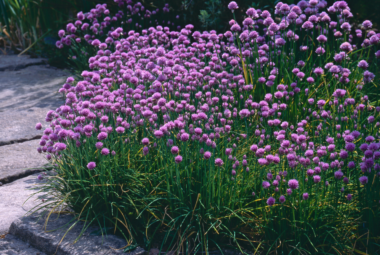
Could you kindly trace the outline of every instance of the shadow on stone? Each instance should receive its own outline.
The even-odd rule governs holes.
[[[64,236],[69,227],[75,223],[74,219],[72,215],[62,215],[52,214],[49,219],[46,229],[44,225],[47,215],[39,215],[35,214],[20,219],[13,222],[10,228],[9,233],[15,236],[21,240],[28,243],[34,247],[48,254],[64,255],[89,254],[94,255],[117,254],[136,255],[145,254],[145,250],[139,247],[130,252],[124,253],[124,248],[128,245],[125,240],[113,235],[101,236],[94,236],[90,234],[100,228],[90,225],[75,244],[75,239],[79,236],[84,226],[84,222],[77,222],[68,233],[64,238]]]

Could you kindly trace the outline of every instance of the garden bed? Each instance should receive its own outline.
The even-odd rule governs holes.
[[[114,229],[128,241],[149,248],[159,239],[163,250],[190,253],[224,250],[229,244],[241,252],[295,252],[352,253],[365,250],[374,253],[379,250],[380,231],[377,227],[380,223],[380,145],[379,141],[380,101],[377,82],[380,34],[372,30],[372,22],[366,21],[354,32],[349,21],[352,14],[346,2],[340,0],[329,7],[325,1],[301,1],[296,5],[277,3],[274,13],[248,8],[244,21],[230,20],[230,31],[219,34],[215,31],[194,32],[194,26],[190,24],[177,31],[158,25],[146,29],[132,21],[141,10],[147,18],[155,13],[146,10],[140,3],[118,0],[121,11],[112,16],[104,5],[98,5],[89,13],[78,13],[77,20],[59,32],[58,48],[71,47],[73,51],[94,53],[88,58],[82,53],[77,66],[88,65],[77,77],[69,77],[60,90],[66,99],[65,105],[47,113],[46,120],[51,126],[45,129],[38,150],[57,165],[57,176],[50,178],[44,188],[53,198],[48,201],[51,209],[65,202],[83,220]],[[234,19],[239,7],[233,0],[228,6]],[[108,16],[100,27],[97,18]],[[130,16],[127,23],[115,23]],[[42,129],[39,122],[35,128]]]

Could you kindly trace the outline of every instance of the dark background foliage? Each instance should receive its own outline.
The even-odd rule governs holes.
[[[51,63],[58,66],[63,66],[67,57],[67,52],[63,51],[58,51],[55,47],[55,42],[58,38],[57,33],[59,29],[64,29],[67,22],[75,21],[76,13],[80,11],[87,12],[97,4],[102,3],[107,3],[108,8],[112,11],[116,11],[118,7],[113,0],[67,0],[63,1],[51,0],[0,0],[0,50],[4,51],[5,47],[9,48],[18,53],[25,51],[32,55],[45,57],[49,58]],[[149,9],[162,8],[167,2],[170,7],[170,13],[163,15],[157,17],[160,24],[165,24],[169,21],[176,23],[171,28],[188,24],[193,24],[196,30],[215,30],[218,32],[224,32],[229,28],[228,22],[233,17],[227,6],[230,0],[139,0],[143,5]],[[375,29],[379,27],[380,23],[380,0],[347,0],[348,3],[354,16],[353,23],[357,25],[367,19],[372,21]],[[236,0],[240,8],[235,13],[238,20],[242,20],[246,10],[250,7],[265,9],[273,9],[276,4],[280,0]],[[283,0],[283,2],[290,4],[299,2],[296,0]],[[328,0],[329,5],[333,4],[334,0]]]

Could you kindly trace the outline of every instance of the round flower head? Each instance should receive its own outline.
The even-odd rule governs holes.
[[[355,149],[355,144],[353,143],[348,143],[345,145],[345,149],[349,152],[353,152]]]
[[[339,171],[337,171],[334,173],[334,177],[339,180],[340,179],[343,177],[343,172]]]
[[[178,154],[179,150],[180,149],[176,146],[173,146],[171,149],[171,153],[174,155]]]
[[[228,5],[228,10],[229,8],[232,12],[233,11],[239,8],[236,2],[235,1],[231,1]]]
[[[101,154],[104,155],[108,155],[110,153],[109,149],[105,148],[104,147],[101,151]]]
[[[318,175],[314,175],[313,178],[314,183],[319,183],[321,181],[321,177]]]
[[[178,155],[175,157],[175,161],[178,165],[181,161],[182,163],[182,156]]]
[[[224,163],[222,159],[218,158],[216,159],[215,160],[215,165],[218,166],[222,166]]]
[[[263,181],[262,186],[264,189],[267,189],[271,186],[269,182],[265,181]]]
[[[319,76],[323,74],[324,72],[324,70],[320,67],[318,67],[314,69],[314,73]]]
[[[100,140],[105,140],[108,136],[109,135],[105,132],[100,132],[97,137],[99,141]]]
[[[269,197],[267,200],[267,205],[272,206],[275,204],[275,199],[273,197]]]
[[[352,200],[352,194],[347,194],[347,200],[350,201]]]
[[[361,176],[359,179],[360,183],[363,185],[367,184],[368,182],[368,177],[366,176]]]
[[[372,28],[372,22],[368,20],[365,20],[362,24],[362,25],[364,29],[368,29]]]
[[[288,181],[288,185],[292,190],[297,189],[298,189],[299,185],[299,183],[296,179],[292,179]]]
[[[279,199],[280,202],[283,203],[287,200],[286,199],[284,195],[281,195]]]
[[[87,168],[90,170],[92,170],[96,167],[96,163],[94,162],[90,162],[87,164]]]
[[[302,197],[305,201],[306,200],[309,198],[309,194],[307,193],[303,193]]]
[[[345,42],[340,45],[340,49],[345,52],[349,52],[353,50],[353,49],[350,43],[349,42]]]
[[[204,154],[204,159],[210,159],[211,157],[211,152],[210,151],[206,151]]]
[[[181,134],[181,135],[180,139],[181,137],[181,141],[185,142],[189,140],[189,135],[190,134],[185,133]]]
[[[369,65],[365,60],[361,60],[360,62],[359,60],[358,67],[363,69],[366,70],[369,66]]]
[[[43,180],[43,176],[42,175],[38,175],[37,178],[39,180]]]
[[[55,146],[57,151],[62,151],[66,149],[66,144],[62,143],[56,143]]]
[[[41,123],[37,123],[35,127],[37,131],[38,130],[41,130],[42,128],[42,124]]]
[[[141,142],[143,145],[149,145],[149,139],[147,138],[143,138]]]

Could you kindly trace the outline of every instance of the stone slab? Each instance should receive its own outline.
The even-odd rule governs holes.
[[[3,184],[11,182],[21,177],[38,172],[42,171],[45,169],[48,162],[44,155],[37,152],[37,147],[39,147],[39,140],[32,140],[27,142],[17,143],[13,144],[4,146],[0,146],[0,180]]]
[[[31,58],[30,56],[26,55],[20,55],[22,56],[14,55],[0,55],[0,71],[12,70],[17,70],[33,65],[42,65],[47,63],[47,60],[42,58]]]
[[[8,234],[2,239],[0,239],[0,254],[3,255],[46,255],[46,254],[34,248],[29,244],[22,241],[15,237],[15,236]]]
[[[40,194],[28,200],[28,199],[32,194],[38,192],[34,189],[39,184],[45,181],[37,179],[38,174],[35,174],[15,181],[11,183],[0,186],[0,235],[4,234],[8,232],[12,222],[26,215],[28,212],[30,210],[42,202],[41,200],[46,196],[44,194]]]
[[[82,255],[86,254],[97,255],[123,254],[130,255],[140,255],[145,254],[145,250],[139,247],[133,251],[124,253],[123,249],[127,244],[125,240],[113,235],[102,236],[92,235],[90,234],[99,229],[94,226],[90,226],[76,243],[74,243],[76,238],[78,237],[83,227],[83,223],[81,222],[77,223],[68,233],[62,241],[62,238],[70,225],[65,225],[70,222],[73,216],[69,215],[60,215],[52,214],[45,229],[44,224],[45,220],[45,216],[39,219],[37,215],[33,215],[16,220],[12,224],[9,232],[21,240],[28,243],[34,247],[48,254],[65,255]]]
[[[46,127],[45,117],[48,110],[55,109],[64,104],[63,96],[58,91],[62,86],[69,75],[67,71],[41,66],[30,66],[21,70],[13,71],[0,72],[0,146],[17,142],[20,142],[41,137],[42,131],[35,130],[35,124],[40,121]]]

